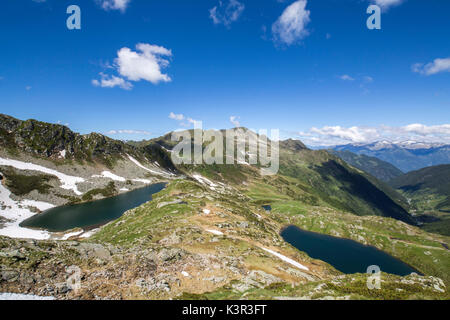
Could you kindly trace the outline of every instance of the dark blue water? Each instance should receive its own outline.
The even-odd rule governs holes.
[[[165,187],[165,183],[158,183],[109,198],[79,204],[63,206],[50,209],[40,214],[35,215],[21,223],[20,226],[30,228],[35,228],[44,229],[55,232],[63,231],[79,227],[84,228],[96,225],[101,225],[118,218],[125,212],[130,209],[137,207],[146,202],[152,200],[152,194],[159,192]]]
[[[271,211],[272,209],[271,205],[263,205],[262,208],[267,211]]]
[[[328,263],[340,271],[347,274],[358,273],[366,273],[369,266],[376,265],[380,267],[381,271],[402,276],[407,275],[413,272],[420,273],[405,263],[374,247],[364,245],[352,240],[340,238],[303,230],[294,226],[290,226],[282,230],[281,235],[283,239],[301,251],[306,252],[310,257],[324,261]]]

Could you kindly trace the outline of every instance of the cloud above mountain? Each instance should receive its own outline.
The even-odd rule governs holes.
[[[240,117],[236,116],[230,116],[230,119],[229,119],[232,124],[236,127],[240,127],[240,120],[239,122]]]
[[[152,133],[148,131],[142,130],[136,130],[124,129],[126,130],[120,129],[122,130],[111,130],[107,132],[107,134],[112,135],[122,134],[135,135],[151,135]]]
[[[379,6],[383,9],[388,9],[391,7],[397,6],[403,3],[406,0],[372,0],[371,2]]]
[[[448,58],[439,58],[429,63],[425,64],[421,63],[417,63],[412,66],[412,71],[420,74],[428,76],[437,74],[438,73],[446,72],[450,72],[450,57]]]
[[[228,27],[234,22],[237,21],[242,14],[245,9],[245,5],[236,0],[230,0],[228,1],[219,1],[219,5],[215,6],[209,10],[210,17],[214,24],[222,24]]]
[[[307,0],[298,0],[288,6],[277,20],[272,26],[273,39],[275,43],[279,43],[287,45],[291,45],[297,43],[304,38],[310,34],[306,27],[310,21],[310,11],[306,10]]]
[[[162,72],[162,69],[167,68],[171,62],[163,57],[172,57],[172,51],[161,46],[142,43],[136,44],[136,52],[126,47],[120,49],[117,53],[117,58],[114,60],[114,64],[109,68],[117,71],[118,75],[107,75],[100,72],[101,80],[93,79],[92,84],[96,86],[114,88],[115,86],[128,90],[134,87],[130,81],[137,82],[142,80],[147,81],[153,84],[157,84],[160,82],[169,82],[172,80],[170,76]]]
[[[97,0],[97,2],[101,7],[103,9],[107,11],[112,10],[118,10],[124,13],[131,0]]]
[[[319,128],[313,127],[307,131],[297,132],[295,135],[308,145],[325,146],[353,143],[370,143],[382,140],[387,140],[393,142],[401,142],[410,140],[433,143],[443,143],[450,144],[450,124],[435,125],[429,126],[421,124],[412,124],[400,127],[385,126],[383,125],[374,127],[366,126],[354,126],[350,127],[334,126],[326,126]]]

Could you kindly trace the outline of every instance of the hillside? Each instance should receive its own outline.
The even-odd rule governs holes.
[[[280,168],[278,174],[269,182],[279,189],[285,189],[288,194],[297,199],[312,205],[326,204],[358,215],[378,215],[398,219],[412,224],[416,223],[406,211],[407,203],[402,196],[383,183],[353,168],[337,157],[323,150],[316,151],[308,149],[301,141],[291,139],[279,142],[280,156]],[[197,171],[211,178],[238,185],[247,180],[249,176],[254,175],[248,165],[231,165],[226,166],[218,165],[199,165],[195,166],[182,166],[183,170],[190,172]],[[169,150],[174,146],[174,142],[170,140],[171,133],[151,141],[157,143]],[[249,133],[257,136],[254,132]],[[208,146],[203,144],[204,149]],[[244,128],[244,132],[249,132]]]
[[[347,150],[343,151],[338,151],[330,149],[331,153],[337,156],[349,164],[359,169],[364,171],[378,179],[382,181],[387,182],[403,174],[402,171],[391,164],[387,162],[374,157],[370,157],[363,154],[356,154]]]
[[[402,171],[407,172],[420,169],[426,167],[444,164],[450,164],[450,145],[431,145],[416,143],[403,143],[377,142],[379,143],[363,144],[350,144],[333,147],[333,150],[340,151],[349,151],[358,154],[363,154],[371,157],[375,157],[379,159],[387,162],[393,165]]]
[[[450,235],[450,165],[440,165],[422,169],[417,171],[410,172],[395,179],[390,181],[390,185],[399,190],[408,198],[417,215],[424,214],[436,218],[438,221],[427,219],[424,228],[429,231]]]

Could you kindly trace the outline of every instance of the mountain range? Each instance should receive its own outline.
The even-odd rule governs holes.
[[[336,151],[348,151],[360,155],[364,155],[377,158],[393,165],[402,171],[407,172],[417,170],[426,167],[444,164],[450,164],[450,145],[412,141],[401,142],[395,143],[387,141],[381,141],[367,144],[351,144],[334,146],[330,148]]]

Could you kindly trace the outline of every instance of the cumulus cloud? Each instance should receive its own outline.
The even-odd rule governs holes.
[[[383,140],[394,142],[401,142],[413,140],[418,142],[441,143],[450,144],[450,124],[435,125],[429,126],[421,124],[412,124],[400,127],[384,126],[385,125],[371,127],[359,126],[346,127],[338,126],[325,126],[321,128],[314,127],[304,132],[297,132],[296,135],[302,140],[309,145],[326,146],[353,143],[371,143]]]
[[[151,132],[143,130],[111,130],[106,133],[112,135],[121,134],[132,134],[147,135],[151,135]]]
[[[130,3],[130,0],[97,0],[97,2],[101,7],[103,9],[108,11],[111,10],[118,10],[122,12],[125,12],[129,3]]]
[[[109,88],[119,87],[123,89],[128,90],[132,89],[133,85],[130,82],[126,81],[122,78],[113,75],[109,76],[103,73],[100,73],[101,79],[99,80],[95,79],[91,81],[94,86],[100,87]]]
[[[352,81],[356,80],[352,77],[346,74],[339,76],[340,79],[346,81]]]
[[[228,26],[232,23],[238,20],[245,8],[245,5],[241,3],[236,0],[229,0],[225,5],[225,1],[219,1],[219,5],[214,7],[209,10],[210,17],[214,24],[225,24],[223,25]]]
[[[155,84],[161,82],[168,82],[172,79],[166,74],[162,74],[161,69],[169,66],[169,61],[161,57],[164,56],[172,56],[172,52],[164,47],[142,43],[141,43],[136,46],[137,51],[132,51],[131,49],[124,47],[118,51],[118,56],[115,62],[118,67],[118,70],[121,75],[126,77],[130,80],[135,81],[145,80]]]
[[[92,81],[93,85],[104,87],[113,87],[118,86],[124,89],[131,89],[132,87],[131,81],[137,82],[142,80],[157,84],[160,82],[170,82],[171,80],[170,76],[162,72],[162,69],[169,66],[169,61],[163,57],[172,57],[172,51],[160,46],[143,43],[136,44],[136,52],[126,47],[120,49],[117,53],[117,57],[114,61],[112,68],[116,70],[120,76],[107,76],[101,73],[102,79]]]
[[[405,1],[403,0],[372,0],[371,2],[379,6],[383,9],[388,9],[391,7],[397,6],[403,3]]]
[[[450,56],[449,58],[437,59],[429,63],[425,64],[417,63],[412,66],[413,73],[414,72],[419,73],[428,76],[443,72],[450,72]]]
[[[418,135],[424,136],[437,134],[440,135],[444,134],[445,135],[450,135],[450,124],[438,125],[432,126],[428,126],[421,124],[411,124],[404,127],[403,128],[406,132],[410,132],[415,134]]]
[[[170,112],[169,117],[171,119],[177,120],[180,121],[184,120],[184,118],[185,118],[183,114],[176,114],[172,112]]]
[[[171,119],[178,121],[180,126],[185,127],[189,127],[193,125],[195,126],[197,125],[201,125],[201,121],[197,120],[194,119],[190,117],[186,117],[185,115],[181,114],[176,114],[172,112],[170,112],[169,117]]]
[[[230,116],[230,122],[236,127],[240,127],[240,120],[239,122],[240,117],[234,116]]]
[[[310,11],[306,10],[307,0],[298,0],[287,7],[283,12],[276,22],[272,26],[273,41],[287,45],[291,45],[296,43],[304,38],[309,35],[309,31],[305,28],[310,21]]]

